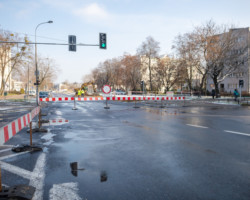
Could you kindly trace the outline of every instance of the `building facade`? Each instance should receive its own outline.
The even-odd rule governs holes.
[[[230,53],[236,55],[238,54],[240,59],[243,50],[242,45],[244,46],[244,59],[237,61],[242,63],[238,66],[238,70],[236,70],[227,76],[224,80],[219,83],[219,91],[222,93],[233,93],[234,89],[240,90],[244,93],[250,93],[250,55],[250,28],[248,27],[249,28],[244,28],[230,29],[235,37],[235,42],[234,46],[230,51]],[[211,92],[213,88],[214,90],[214,85],[213,80],[209,77],[207,77],[207,90]],[[239,83],[240,81],[244,83],[242,87],[240,89]]]
[[[8,50],[0,48],[0,52],[2,60],[1,58],[0,63],[0,86],[1,90],[3,87],[4,91],[10,91],[12,89],[13,85],[11,75],[11,60],[10,62],[11,55],[11,51],[10,49]]]

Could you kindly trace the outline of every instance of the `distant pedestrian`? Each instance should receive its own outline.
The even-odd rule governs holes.
[[[236,88],[234,91],[235,102],[236,100],[237,102],[237,96],[238,98],[239,94]]]
[[[82,88],[81,92],[81,96],[84,97],[85,92]]]
[[[214,100],[215,94],[215,89],[212,89],[212,97]]]

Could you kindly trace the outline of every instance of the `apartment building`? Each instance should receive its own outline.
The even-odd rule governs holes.
[[[239,66],[238,64],[236,70],[227,76],[224,80],[219,83],[219,88],[220,92],[233,93],[234,89],[240,90],[240,88],[244,94],[245,93],[250,93],[250,28],[249,27],[245,28],[241,28],[231,29],[230,30],[235,37],[235,41],[234,46],[230,51],[230,53],[236,55],[238,54],[240,59],[235,62],[240,62]],[[207,90],[210,91],[214,88],[214,84],[211,78],[209,76],[207,79]],[[241,88],[239,86],[239,81],[243,81],[244,83],[243,87]],[[244,60],[242,59],[242,55],[244,55]],[[244,54],[243,53],[243,48],[244,50]]]

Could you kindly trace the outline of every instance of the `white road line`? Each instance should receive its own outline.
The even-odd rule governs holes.
[[[18,156],[29,153],[31,152],[20,152],[22,153],[18,153],[5,156],[0,157],[0,160],[4,160],[10,158]]]
[[[250,134],[249,134],[238,132],[226,130],[223,130],[226,132],[240,135],[249,136],[250,136]]]
[[[186,125],[199,128],[207,128],[209,127],[195,125],[190,124],[186,124]]]
[[[55,184],[53,186],[51,190],[50,188],[49,197],[50,195],[50,200],[60,200],[64,199],[77,200],[82,200],[82,199],[77,193],[79,189],[78,188],[78,184],[76,183],[70,182],[72,183]]]
[[[45,171],[46,155],[45,153],[41,153],[41,154],[38,158],[32,175],[33,175],[30,180],[29,186],[30,185],[36,188],[35,194],[34,195],[32,199],[35,200],[43,200],[43,190],[45,175]]]
[[[0,153],[3,152],[11,150],[11,148],[7,148],[7,149],[0,150]]]
[[[30,179],[32,176],[32,172],[26,170],[15,166],[4,162],[0,161],[1,168],[12,173],[22,177],[26,179]]]
[[[11,148],[15,145],[1,145],[0,147],[7,147]]]

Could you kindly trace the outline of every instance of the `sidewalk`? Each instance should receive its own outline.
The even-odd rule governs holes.
[[[25,94],[22,94],[18,95],[14,95],[0,96],[0,100],[4,100],[15,99],[24,99]]]

